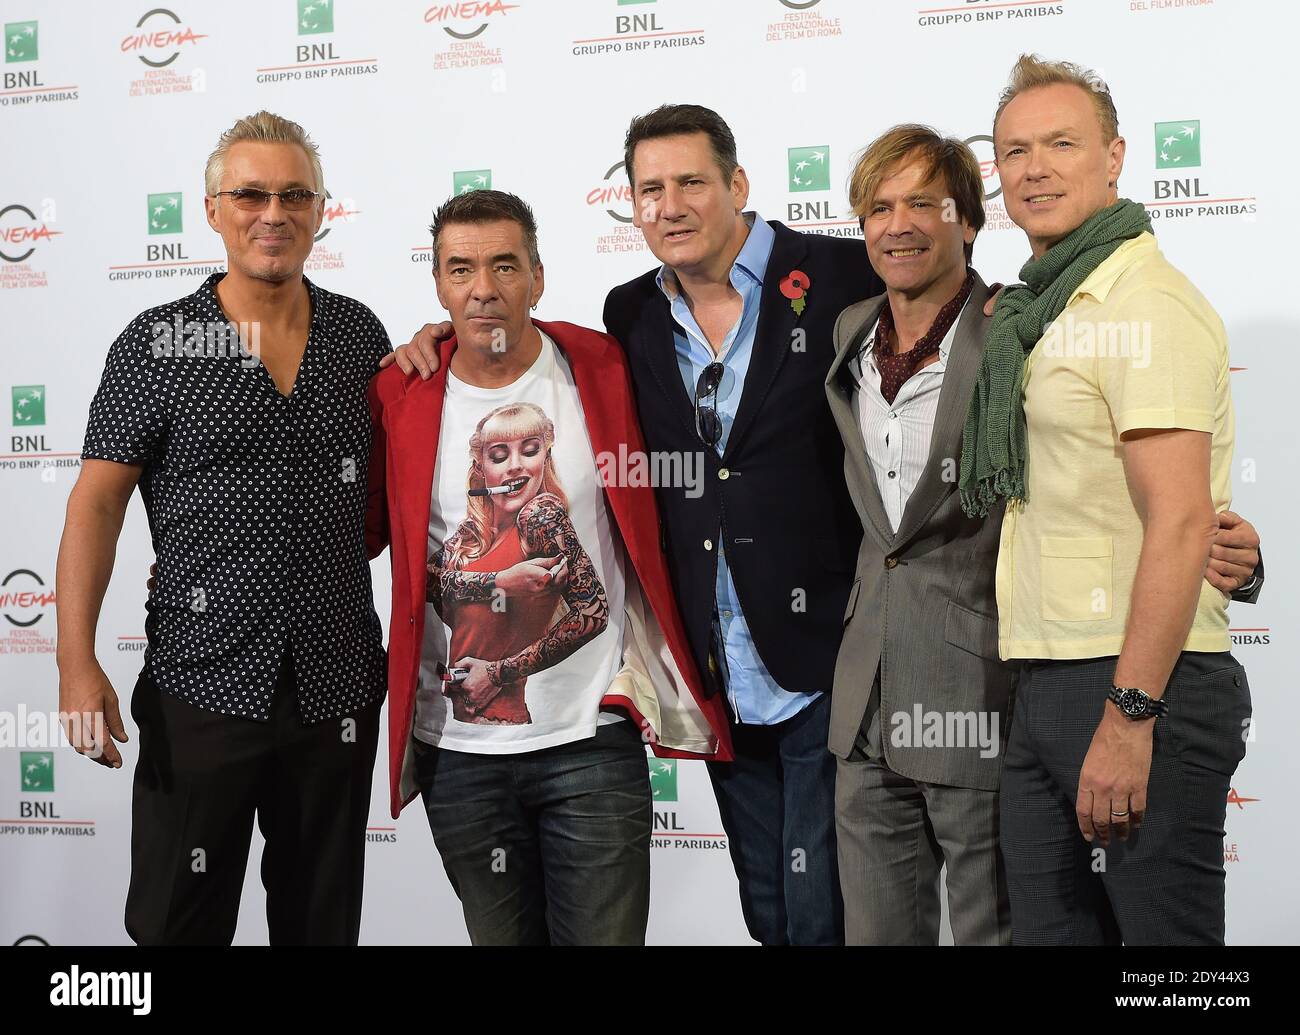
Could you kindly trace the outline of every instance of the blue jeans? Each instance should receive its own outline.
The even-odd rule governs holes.
[[[600,726],[593,738],[521,754],[471,754],[415,743],[416,771],[435,844],[453,887],[461,901],[470,938],[474,945],[644,945],[648,917],[651,802],[647,759],[636,723],[625,721]]]
[[[836,759],[827,749],[830,695],[825,694],[787,721],[769,726],[731,723],[735,762],[707,764],[740,887],[742,911],[750,936],[764,945],[843,945],[844,927],[834,821]]]

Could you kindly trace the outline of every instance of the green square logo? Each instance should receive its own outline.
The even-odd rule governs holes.
[[[54,792],[54,759],[53,752],[44,751],[28,752],[20,752],[21,792]]]
[[[45,385],[40,385],[12,386],[12,413],[14,426],[36,426],[45,424]]]
[[[674,802],[678,801],[677,778],[677,760],[673,759],[648,757],[652,795],[653,802]]]
[[[466,193],[478,189],[492,189],[491,169],[482,169],[453,172],[453,194],[457,195]]]
[[[148,235],[179,233],[182,229],[182,193],[174,193],[148,194]]]
[[[297,0],[298,18],[298,35],[305,35],[329,33],[334,32],[333,13],[333,0]]]
[[[1184,120],[1175,122],[1159,122],[1155,124],[1156,169],[1190,168],[1199,167],[1201,163],[1200,120]]]
[[[822,191],[830,189],[829,146],[788,148],[788,171],[789,189],[793,192]]]
[[[5,63],[35,61],[38,57],[38,21],[25,21],[5,24]]]

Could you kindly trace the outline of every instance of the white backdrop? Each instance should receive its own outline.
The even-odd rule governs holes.
[[[220,132],[241,116],[265,107],[301,122],[321,146],[331,207],[307,273],[323,286],[367,302],[399,343],[440,311],[432,289],[427,229],[433,207],[467,182],[519,192],[536,207],[548,288],[537,315],[598,326],[605,292],[653,264],[631,223],[620,149],[628,118],[667,100],[705,103],[730,121],[762,215],[820,232],[856,236],[843,190],[854,152],[891,123],[922,120],[965,139],[989,134],[996,97],[1017,54],[1028,49],[1094,66],[1110,81],[1129,148],[1120,191],[1149,205],[1161,246],[1219,308],[1230,334],[1238,426],[1234,506],[1262,530],[1270,576],[1261,605],[1233,607],[1234,650],[1250,672],[1257,726],[1229,802],[1226,847],[1229,941],[1293,942],[1300,902],[1289,864],[1298,843],[1290,808],[1296,723],[1296,559],[1286,515],[1297,508],[1292,387],[1300,374],[1288,241],[1295,239],[1293,85],[1281,86],[1299,19],[1287,0],[506,0],[437,4],[424,0],[169,0],[166,10],[143,0],[0,0],[6,36],[0,99],[0,387],[4,437],[0,466],[0,945],[34,934],[54,943],[123,943],[134,726],[123,770],[111,773],[42,738],[56,705],[54,567],[65,501],[75,478],[86,414],[110,342],[138,311],[193,291],[224,255],[202,215],[202,165]],[[658,777],[650,939],[655,942],[746,942],[733,875],[703,763],[685,762]],[[391,822],[382,761],[374,776],[363,942],[466,942],[463,923],[418,804]],[[141,664],[148,532],[138,497],[131,505],[97,636],[99,659],[125,701]],[[990,167],[988,217],[974,260],[986,280],[1014,280],[1028,247],[1006,217]],[[237,941],[266,940],[255,848]],[[387,620],[388,556],[373,566],[377,609]],[[792,171],[810,148],[826,156],[811,180]]]

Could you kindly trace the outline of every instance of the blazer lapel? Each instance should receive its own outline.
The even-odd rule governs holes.
[[[406,564],[409,577],[412,604],[416,611],[422,611],[426,593],[428,537],[432,487],[437,457],[447,374],[456,346],[453,338],[442,344],[438,371],[427,382],[417,379],[407,387],[406,393],[391,406],[389,422],[389,445],[392,456],[394,485],[390,483],[390,495],[399,495],[398,510],[406,544]]]
[[[593,453],[600,468],[602,456],[627,459],[638,444],[630,442],[629,414],[635,414],[635,408],[628,391],[628,382],[606,364],[603,357],[582,339],[587,335],[596,338],[596,333],[561,323],[533,322],[554,341],[566,361],[573,376]],[[631,528],[626,478],[603,479],[605,494],[620,529]],[[630,554],[634,547],[625,537],[625,544]],[[582,350],[580,355],[574,356],[575,349]]]
[[[764,277],[752,356],[735,419],[728,438],[723,460],[734,455],[776,378],[785,359],[791,351],[792,333],[802,316],[795,314],[791,301],[782,295],[779,288],[781,280],[800,265],[807,253],[807,245],[802,235],[774,222],[775,238]],[[809,304],[816,304],[818,285],[809,284]]]
[[[845,342],[835,357],[826,380],[828,403],[843,439],[852,477],[849,486],[860,511],[867,519],[867,526],[875,533],[884,550],[891,549],[893,537],[876,481],[867,460],[865,443],[853,407],[853,383],[848,362],[855,356],[876,320],[883,304],[882,300],[872,302],[862,313],[861,322],[852,328],[846,328]]]
[[[981,361],[987,324],[983,311],[988,295],[987,287],[977,273],[970,295],[959,320],[945,370],[926,464],[919,480],[904,509],[895,546],[901,547],[917,533],[946,496],[956,488],[956,465],[960,456],[961,439],[976,375]],[[945,473],[944,464],[950,461],[950,469]]]
[[[667,299],[656,285],[655,295],[647,304],[647,319],[642,323],[644,339],[640,344],[656,383],[664,393],[673,412],[686,421],[694,436],[694,404],[692,395],[687,391],[677,360],[675,340],[675,329]]]

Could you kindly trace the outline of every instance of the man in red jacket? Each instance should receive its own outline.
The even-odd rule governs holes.
[[[477,190],[451,199],[436,212],[432,227],[435,286],[457,334],[443,345],[439,373],[427,382],[391,367],[374,379],[369,394],[374,432],[369,480],[367,545],[372,557],[392,543],[393,595],[389,651],[390,764],[393,815],[420,790],[437,848],[462,905],[474,944],[642,944],[648,916],[651,815],[645,743],[659,755],[728,760],[731,750],[723,701],[706,698],[671,591],[653,487],[626,466],[646,457],[623,352],[609,336],[573,325],[530,320],[545,285],[532,210],[514,194]],[[650,470],[700,470],[679,457],[677,465],[649,463]]]

